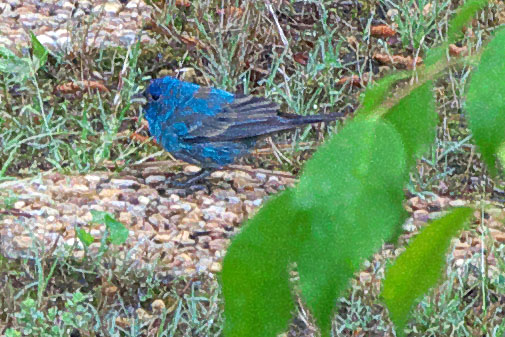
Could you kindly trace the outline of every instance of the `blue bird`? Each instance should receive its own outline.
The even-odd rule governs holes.
[[[234,162],[238,158],[250,152],[259,138],[307,124],[334,120],[343,114],[314,115],[306,116],[281,113],[278,105],[264,98],[228,92],[213,88],[203,87],[168,76],[152,80],[145,93],[147,100],[145,108],[145,117],[148,121],[150,133],[162,147],[176,158],[199,166],[203,169],[183,183],[173,183],[180,187],[187,187],[205,178],[212,172]]]

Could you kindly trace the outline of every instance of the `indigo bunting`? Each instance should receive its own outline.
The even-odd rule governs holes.
[[[145,117],[148,121],[150,133],[162,147],[178,159],[200,166],[202,170],[178,186],[187,187],[208,176],[211,172],[231,163],[236,159],[250,152],[259,138],[307,124],[334,120],[343,114],[314,115],[304,116],[278,112],[279,106],[264,98],[229,92],[214,88],[203,87],[168,76],[152,80],[145,93],[147,100],[145,108]]]

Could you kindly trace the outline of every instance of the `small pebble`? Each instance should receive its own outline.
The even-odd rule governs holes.
[[[219,262],[216,262],[212,263],[209,269],[210,271],[214,273],[218,273],[221,272],[222,268],[222,266]]]
[[[457,200],[453,200],[449,201],[449,205],[452,207],[461,207],[466,205],[468,203],[464,200],[458,199]]]
[[[144,196],[139,196],[138,199],[139,203],[144,204],[142,205],[146,205],[149,204],[150,200],[150,199]]]
[[[165,176],[157,175],[153,175],[155,176],[148,176],[145,180],[146,184],[155,184],[163,182],[166,180]]]

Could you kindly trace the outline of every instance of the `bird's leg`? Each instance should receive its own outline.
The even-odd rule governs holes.
[[[217,169],[218,168],[202,168],[200,171],[194,174],[184,181],[179,181],[175,180],[171,181],[171,184],[175,187],[182,188],[186,188],[193,185],[198,182],[204,179]]]

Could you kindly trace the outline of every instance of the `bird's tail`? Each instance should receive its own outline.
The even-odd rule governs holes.
[[[310,115],[305,116],[294,114],[282,113],[278,112],[276,118],[276,119],[260,123],[256,123],[247,125],[248,134],[253,134],[256,136],[267,136],[279,132],[288,131],[297,127],[309,124],[334,121],[339,118],[345,117],[345,114],[341,113]]]
[[[279,112],[269,118],[247,119],[238,123],[232,123],[221,133],[210,136],[200,136],[186,137],[185,141],[189,143],[217,142],[232,141],[251,138],[254,139],[260,137],[267,136],[279,132],[287,131],[303,125],[314,123],[329,122],[345,116],[345,114],[340,113],[336,113],[320,115],[312,115],[304,116],[293,114],[281,113]]]
[[[282,123],[293,125],[293,127],[300,125],[333,121],[339,118],[345,117],[345,114],[341,113],[336,113],[313,115],[308,115],[304,116],[290,113],[279,113],[277,114]]]

